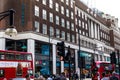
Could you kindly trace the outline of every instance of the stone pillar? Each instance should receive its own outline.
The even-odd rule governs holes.
[[[52,53],[53,58],[52,62],[53,60],[53,74],[56,74],[56,45],[54,43],[52,46],[53,51],[52,49],[53,53],[52,51],[53,55]]]
[[[27,52],[28,52],[32,53],[33,61],[33,67],[34,71],[33,69],[33,75],[35,72],[35,40],[31,39],[28,39],[27,42]]]
[[[78,50],[75,50],[75,69],[77,72],[78,66]]]
[[[64,72],[64,61],[61,61],[61,72]]]

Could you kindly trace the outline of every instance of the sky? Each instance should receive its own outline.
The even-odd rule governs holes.
[[[115,18],[118,18],[118,24],[120,28],[120,8],[119,10],[120,4],[120,0],[80,0],[83,1],[87,1],[85,3],[91,7],[96,8],[101,11],[105,13],[106,14],[110,14],[111,16],[115,16]]]

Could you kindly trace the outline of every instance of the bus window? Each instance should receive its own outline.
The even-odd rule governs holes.
[[[15,55],[10,53],[9,53],[5,55],[7,61],[8,60],[14,60],[15,59]]]
[[[27,60],[32,60],[32,59],[31,55],[27,55]]]
[[[18,54],[16,56],[16,60],[24,60],[24,55]]]
[[[0,71],[0,77],[4,77],[4,70],[2,68]]]
[[[4,60],[5,59],[5,55],[4,54],[0,54],[0,60]]]
[[[24,55],[25,59],[26,60],[30,60],[28,61],[32,60],[32,59],[31,55],[27,54]]]

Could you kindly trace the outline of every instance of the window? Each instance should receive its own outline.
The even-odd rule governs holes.
[[[11,53],[9,53],[4,56],[6,56],[6,60],[14,60],[15,59],[15,55]]]
[[[59,16],[56,16],[56,24],[59,25]]]
[[[67,41],[70,41],[70,33],[67,33]]]
[[[52,36],[52,38],[54,34],[54,30],[52,26],[50,26],[50,36]]]
[[[26,60],[27,60],[31,61],[32,60],[32,56],[28,54],[26,55],[24,56],[26,56]]]
[[[52,8],[53,8],[53,0],[49,0],[49,7]]]
[[[55,8],[58,13],[59,11],[59,4],[57,3],[55,4],[56,8]]]
[[[72,9],[73,7],[73,0],[70,0],[70,5]]]
[[[82,12],[82,17],[84,20],[84,12]]]
[[[65,40],[65,32],[63,30],[61,33],[61,38]]]
[[[56,29],[56,38],[60,38],[60,30],[58,29]]]
[[[42,4],[46,5],[46,0],[42,0]]]
[[[69,5],[69,0],[66,0],[66,5]]]
[[[74,19],[74,16],[72,11],[71,14],[71,19]]]
[[[66,16],[69,17],[69,9],[66,9]]]
[[[44,24],[42,26],[42,32],[43,34],[47,34],[47,26],[48,25]]]
[[[65,7],[61,6],[61,14],[64,14],[64,8]]]
[[[70,23],[71,22],[67,21],[67,29],[70,29]]]
[[[87,15],[85,15],[85,19],[87,22]]]
[[[52,22],[53,22],[53,13],[49,13],[49,21]]]
[[[79,26],[81,26],[81,20],[79,20]]]
[[[35,16],[39,17],[39,7],[35,5]]]
[[[74,23],[71,23],[71,30],[74,31]]]
[[[61,2],[64,2],[64,0],[61,0]]]
[[[47,20],[45,19],[47,19],[47,15],[46,10],[43,9],[42,14],[43,19]]]
[[[0,77],[5,77],[4,74],[5,76],[5,71],[2,69],[0,69]]]
[[[4,53],[0,52],[0,60],[4,60],[5,58],[5,57]]]
[[[78,25],[78,22],[76,21],[78,21],[76,17],[75,22],[75,24]]]
[[[39,32],[39,22],[37,21],[35,21],[35,24],[34,24],[36,32]]]
[[[35,0],[38,1],[40,0]]]
[[[72,40],[73,44],[75,41],[75,37],[76,36],[72,35]]]
[[[84,30],[85,27],[84,22],[82,22],[82,27]]]
[[[62,17],[61,22],[61,26],[64,27],[65,27],[65,21]]]

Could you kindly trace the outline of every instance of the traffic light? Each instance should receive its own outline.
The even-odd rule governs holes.
[[[71,54],[70,50],[70,46],[68,46],[68,48],[67,52],[65,56],[65,60],[67,61],[70,60]]]
[[[63,57],[64,59],[65,50],[65,46],[63,40],[62,42],[58,42],[57,45],[57,53],[58,55]]]
[[[113,52],[110,54],[110,58],[111,64],[116,64],[116,57],[115,52]]]

